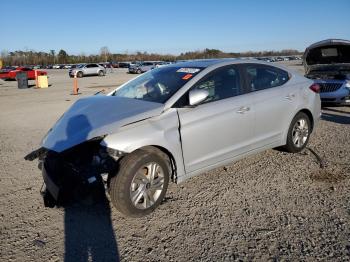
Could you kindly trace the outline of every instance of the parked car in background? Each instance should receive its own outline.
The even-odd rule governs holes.
[[[42,163],[42,173],[46,187],[44,202],[51,207],[70,197],[75,192],[85,192],[77,189],[86,185],[90,188],[102,181],[101,174],[108,174],[107,183],[112,202],[118,210],[128,216],[139,217],[151,213],[162,201],[166,193],[169,181],[182,182],[189,178],[267,149],[282,146],[288,151],[294,153],[299,152],[305,148],[320,116],[320,107],[319,86],[312,81],[281,66],[275,66],[254,60],[230,59],[215,59],[172,64],[168,66],[154,69],[122,85],[107,95],[98,95],[78,100],[58,121],[44,138],[40,149],[29,154],[25,159],[32,160],[38,157]]]
[[[165,66],[172,64],[171,62],[157,62],[156,64],[156,68],[162,67]]]
[[[112,68],[112,66],[113,68],[112,63],[108,62],[101,62],[97,64],[105,68]]]
[[[131,64],[131,62],[119,62],[118,64],[118,68],[129,68]]]
[[[116,68],[120,67],[118,66],[118,62],[114,61],[111,62],[111,67]]]
[[[129,73],[136,73],[138,74],[146,72],[155,68],[157,63],[155,62],[144,62],[134,65],[130,65],[129,69]]]
[[[29,81],[30,80],[34,80],[35,78],[35,71],[37,72],[37,76],[46,75],[47,75],[47,73],[46,71],[38,70],[34,70],[30,68],[24,67],[18,67],[12,70],[8,70],[4,72],[0,72],[0,78],[6,80],[16,80],[17,74],[19,72],[26,72]]]
[[[320,94],[322,102],[331,104],[350,104],[350,41],[337,39],[328,39],[313,44],[306,48],[303,57],[303,64],[305,69],[306,77],[314,80],[320,87]]]
[[[3,67],[1,70],[0,68],[0,73],[8,73],[8,72],[16,69],[18,67],[12,66],[7,66]]]
[[[54,69],[60,69],[60,65],[58,64],[56,64],[51,67]]]
[[[103,76],[106,74],[106,69],[102,66],[95,63],[91,63],[87,64],[82,64],[78,66],[75,68],[69,70],[69,76],[73,78],[75,74],[78,78],[85,76],[90,76],[94,75]]]
[[[71,69],[78,68],[80,66],[84,64],[72,64]]]
[[[273,62],[272,58],[262,57],[257,57],[259,58],[255,58],[258,60],[268,62]]]

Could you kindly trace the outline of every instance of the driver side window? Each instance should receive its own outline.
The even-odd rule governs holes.
[[[199,89],[203,89],[208,90],[209,94],[208,98],[203,103],[215,101],[233,97],[241,94],[241,81],[238,67],[233,65],[225,66],[217,69],[210,73],[191,88],[192,90]]]
[[[242,94],[242,90],[241,79],[238,67],[234,65],[229,65],[217,69],[209,73],[196,83],[190,90],[206,90],[210,93],[206,100],[201,103],[206,103],[220,100],[233,97]],[[189,92],[186,93],[176,104],[177,107],[189,106]]]

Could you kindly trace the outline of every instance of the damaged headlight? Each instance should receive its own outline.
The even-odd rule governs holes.
[[[107,147],[101,146],[99,153],[102,157],[106,157],[108,156],[112,157],[116,160],[117,160],[125,154],[125,152],[124,152]]]

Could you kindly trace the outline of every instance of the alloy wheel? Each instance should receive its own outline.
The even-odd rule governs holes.
[[[304,145],[308,138],[309,134],[309,127],[306,119],[302,118],[299,118],[295,123],[292,132],[292,139],[293,143],[296,147],[300,148]]]
[[[137,171],[132,180],[130,188],[130,198],[132,203],[136,208],[141,209],[146,209],[154,205],[160,196],[163,189],[164,183],[164,172],[162,168],[157,162],[151,162],[144,165]]]

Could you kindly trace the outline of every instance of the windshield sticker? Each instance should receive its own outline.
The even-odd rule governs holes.
[[[187,80],[191,78],[193,75],[191,74],[187,74],[183,77],[182,78],[183,80]]]
[[[175,72],[182,73],[194,74],[200,71],[200,69],[196,68],[181,68],[179,69]]]

